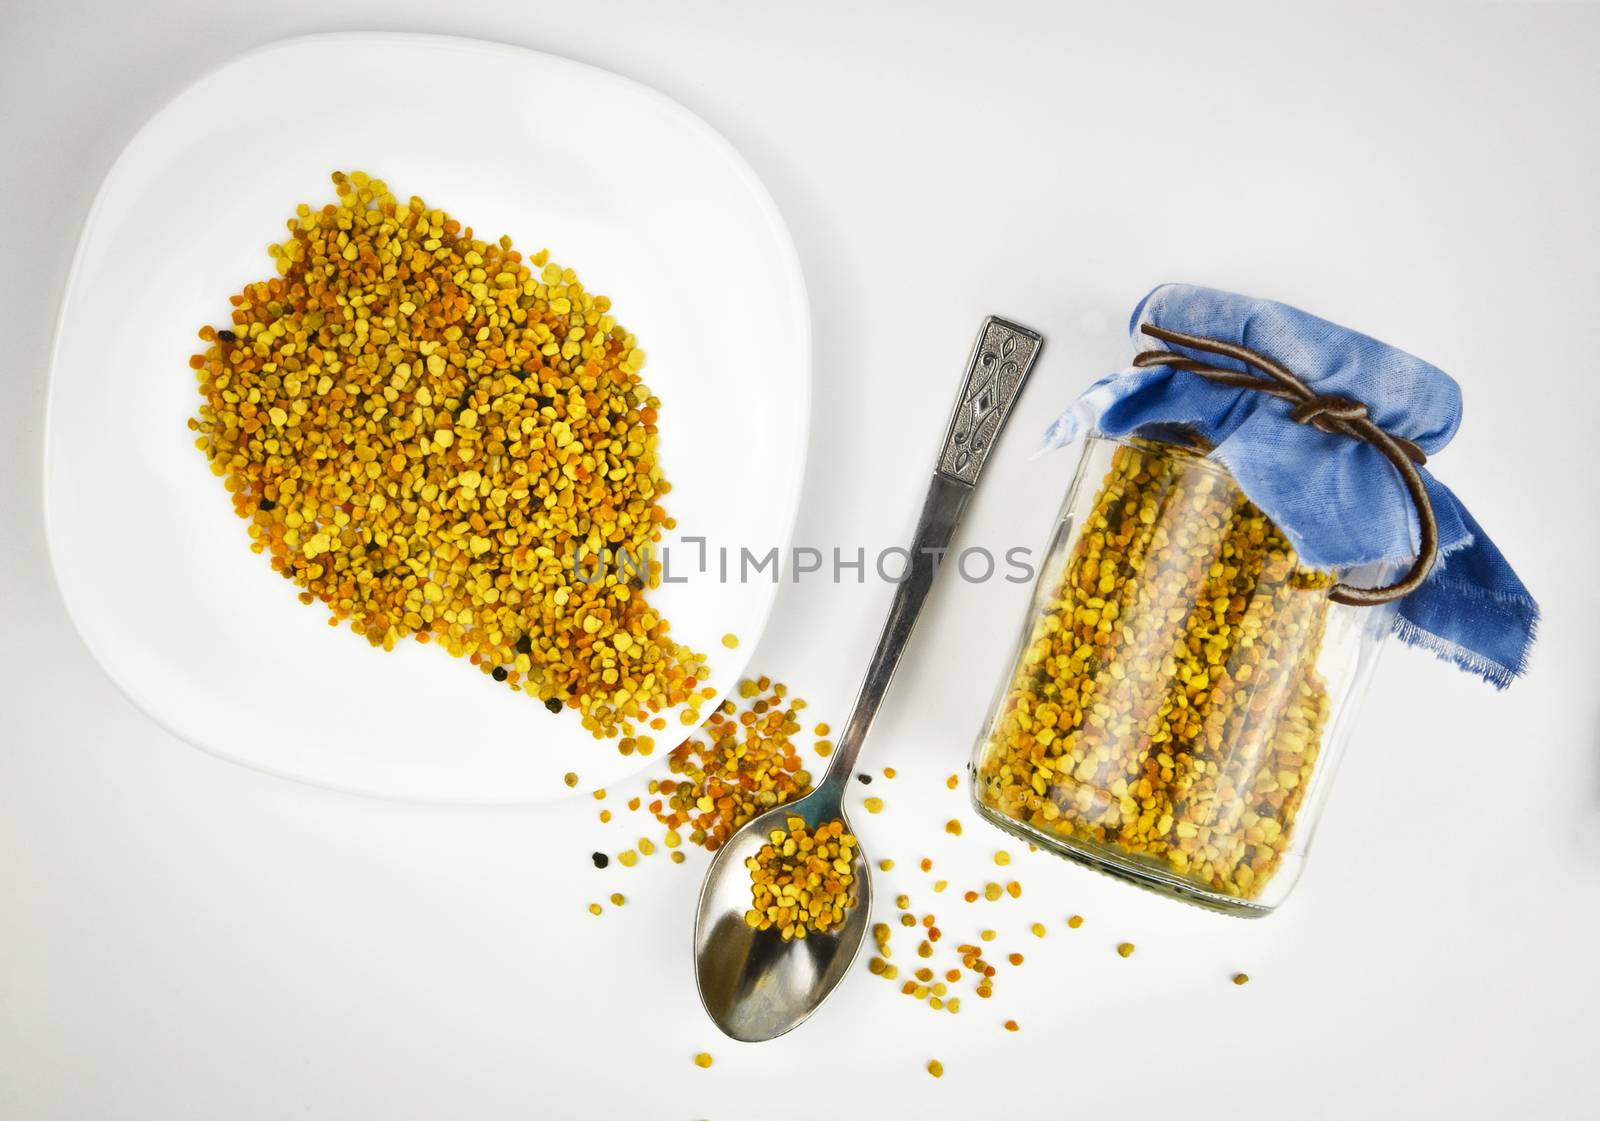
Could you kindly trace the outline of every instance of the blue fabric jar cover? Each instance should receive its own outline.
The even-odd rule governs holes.
[[[1084,392],[1046,432],[1046,447],[1060,447],[1093,430],[1112,436],[1155,435],[1178,428],[1196,433],[1213,447],[1209,454],[1230,470],[1244,494],[1279,526],[1306,565],[1341,572],[1379,561],[1409,562],[1419,551],[1418,518],[1395,467],[1372,444],[1291,420],[1290,403],[1257,390],[1215,384],[1199,374],[1163,365],[1132,368],[1104,377]],[[1129,330],[1138,350],[1167,349],[1225,369],[1248,369],[1239,361],[1151,339],[1140,331],[1145,324],[1246,347],[1285,366],[1317,393],[1335,395],[1366,404],[1369,418],[1392,436],[1411,440],[1431,457],[1453,438],[1461,418],[1460,386],[1443,371],[1403,351],[1285,304],[1199,287],[1171,284],[1156,288],[1135,307]],[[1401,640],[1427,649],[1502,688],[1524,671],[1539,617],[1539,608],[1506,559],[1452,491],[1424,468],[1419,468],[1438,526],[1438,558],[1424,583],[1400,601],[1394,626]]]

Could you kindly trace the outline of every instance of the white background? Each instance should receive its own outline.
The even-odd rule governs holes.
[[[1592,8],[1498,7],[1303,15],[1272,8],[1125,12],[1012,5],[467,4],[448,17],[440,4],[70,4],[12,0],[5,5],[0,128],[0,526],[0,1119],[513,1118],[741,1119],[1025,1116],[1592,1116],[1600,906],[1600,788],[1595,681],[1596,307],[1600,305],[1600,73],[1592,59],[1600,17]],[[426,808],[323,792],[228,765],[172,739],[134,711],[93,664],[67,623],[45,559],[38,490],[48,340],[76,231],[101,175],[143,119],[194,76],[255,43],[311,30],[369,28],[451,32],[526,44],[620,71],[677,97],[736,143],[785,212],[806,267],[817,337],[815,411],[799,543],[879,548],[906,534],[968,345],[983,313],[1004,313],[1045,332],[1048,347],[962,533],[967,544],[1039,543],[1066,481],[1069,458],[1027,459],[1057,406],[1129,352],[1120,324],[1145,289],[1173,278],[1279,297],[1406,347],[1455,373],[1468,403],[1462,435],[1433,464],[1503,544],[1547,614],[1531,676],[1501,695],[1409,649],[1386,654],[1302,884],[1278,915],[1252,923],[1199,913],[1038,855],[1016,861],[1022,901],[966,907],[952,893],[989,877],[998,835],[973,823],[958,842],[939,827],[964,801],[941,784],[965,759],[1026,598],[1018,585],[942,582],[867,750],[888,810],[856,821],[868,850],[900,862],[878,889],[932,901],[911,866],[931,854],[953,886],[937,907],[950,938],[989,924],[1029,960],[955,1017],[933,1014],[860,970],[810,1025],[778,1043],[740,1047],[717,1036],[692,993],[688,929],[701,860],[595,872],[587,853],[623,847],[644,828],[599,826],[587,796],[529,811]],[[753,665],[789,680],[821,720],[842,721],[889,589],[814,581],[784,590]],[[268,158],[295,136],[266,91],[238,138]],[[329,106],[356,127],[386,103],[380,88],[366,103]],[[595,920],[584,905],[615,889],[631,902]],[[107,541],[105,562],[159,541]]]

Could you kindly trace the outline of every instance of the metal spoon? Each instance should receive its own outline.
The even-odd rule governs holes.
[[[887,690],[934,579],[990,451],[1043,343],[1040,334],[991,316],[978,336],[910,548],[906,576],[898,585],[884,628],[823,782],[805,798],[758,815],[724,844],[709,867],[700,895],[695,930],[695,970],[702,1003],[719,1029],[737,1040],[755,1042],[779,1037],[807,1019],[842,979],[860,948],[872,908],[869,863],[858,845],[855,857],[856,902],[838,929],[785,942],[776,930],[756,931],[743,919],[751,903],[751,880],[745,863],[790,816],[800,816],[810,828],[845,817],[843,796],[861,746]]]

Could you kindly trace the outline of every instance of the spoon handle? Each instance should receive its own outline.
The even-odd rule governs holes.
[[[1029,329],[993,316],[985,320],[968,362],[962,388],[950,420],[908,554],[906,574],[898,585],[880,638],[866,672],[851,715],[839,738],[823,786],[829,788],[830,799],[841,797],[869,729],[887,691],[938,570],[992,448],[1043,344],[1042,336]]]

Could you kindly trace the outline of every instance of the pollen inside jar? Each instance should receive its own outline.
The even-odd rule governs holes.
[[[1279,529],[1247,500],[1224,468],[1190,451],[1157,442],[1092,440],[1040,579],[1015,664],[1008,673],[977,754],[973,797],[986,817],[1075,859],[1185,898],[1249,914],[1270,908],[1266,889],[1288,856],[1335,705],[1322,665],[1331,614],[1359,609],[1333,607],[1327,595],[1336,577],[1304,567]],[[1336,645],[1343,648],[1369,624],[1341,620]]]

